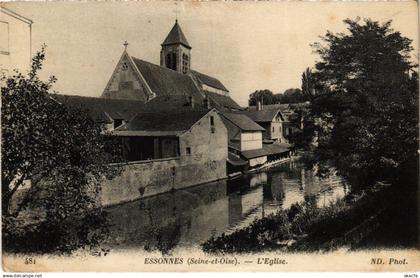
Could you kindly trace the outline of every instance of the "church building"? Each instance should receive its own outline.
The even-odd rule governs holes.
[[[160,65],[158,65],[145,61],[132,56],[127,52],[127,43],[122,55],[113,73],[102,94],[101,98],[116,99],[124,99],[137,100],[146,104],[150,101],[156,98],[169,97],[184,98],[185,104],[197,108],[215,108],[220,111],[227,110],[241,110],[241,108],[230,96],[230,92],[218,79],[191,69],[191,47],[186,38],[177,20],[173,27],[161,45],[160,56]]]

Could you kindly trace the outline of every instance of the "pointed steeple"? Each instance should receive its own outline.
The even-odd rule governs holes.
[[[178,23],[177,19],[174,25],[164,41],[161,45],[161,54],[160,65],[167,68],[177,71],[181,73],[186,74],[190,71],[191,59],[191,47],[189,44]]]
[[[191,47],[189,44],[178,23],[178,21],[177,19],[173,27],[162,44],[160,45],[164,46],[169,45],[181,44],[189,49],[191,49]]]

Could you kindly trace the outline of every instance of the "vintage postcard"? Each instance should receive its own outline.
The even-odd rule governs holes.
[[[0,11],[2,267],[5,272],[193,272],[216,271],[313,272],[399,272],[414,278],[420,269],[420,198],[418,177],[419,17],[417,1],[134,1],[114,2],[96,1],[2,2]]]

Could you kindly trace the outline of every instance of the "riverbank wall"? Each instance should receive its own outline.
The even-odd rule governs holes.
[[[212,161],[203,164],[199,163],[187,164],[183,163],[181,158],[176,158],[172,159],[165,159],[150,161],[141,161],[124,165],[120,175],[112,180],[108,180],[102,183],[100,200],[102,206],[108,206],[133,201],[140,198],[151,196],[204,183],[220,180],[226,178],[226,166],[224,160]]]

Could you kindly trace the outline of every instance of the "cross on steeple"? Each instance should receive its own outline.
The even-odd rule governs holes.
[[[173,10],[175,14],[176,18],[176,23],[178,20],[178,14],[179,12],[178,7],[178,3],[177,2],[173,3],[175,4],[175,10]]]
[[[128,43],[126,40],[123,45],[124,45],[125,50],[127,50],[128,44]]]

